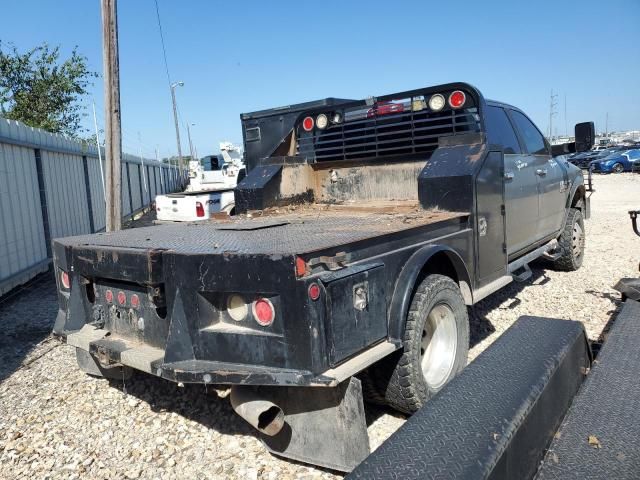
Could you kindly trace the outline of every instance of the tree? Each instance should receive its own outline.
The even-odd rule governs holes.
[[[87,58],[77,52],[77,47],[73,49],[70,57],[62,61],[59,46],[51,48],[46,42],[24,53],[20,53],[15,46],[11,45],[6,49],[0,40],[0,116],[20,121],[27,125],[74,137],[82,135],[81,120],[86,114],[79,100],[88,93],[87,89],[92,83],[91,79],[98,77],[97,73],[90,71],[87,66]]]

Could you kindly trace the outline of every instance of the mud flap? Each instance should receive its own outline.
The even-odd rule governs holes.
[[[353,377],[334,388],[316,387],[263,387],[259,389],[260,397],[271,401],[281,407],[285,415],[285,425],[276,436],[261,435],[261,439],[271,453],[299,461],[346,472],[350,471],[369,455],[370,449],[365,418],[361,382]]]

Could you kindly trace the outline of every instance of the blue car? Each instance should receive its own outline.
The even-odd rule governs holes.
[[[631,150],[621,151],[613,153],[601,159],[593,160],[590,164],[590,166],[594,172],[605,173],[613,173],[630,172],[636,170],[640,170],[640,149],[633,149]]]

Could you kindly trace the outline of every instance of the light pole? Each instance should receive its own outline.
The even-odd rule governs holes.
[[[190,133],[190,125],[195,127],[195,123],[191,123],[187,122],[186,124],[188,136],[189,145],[190,149],[191,160],[196,160],[193,146]]]
[[[176,100],[175,95],[175,88],[178,86],[184,86],[184,82],[180,81],[172,84],[170,86],[172,98],[173,111],[176,134],[178,154],[178,159],[180,167],[184,168],[181,150],[179,127],[177,112]]]

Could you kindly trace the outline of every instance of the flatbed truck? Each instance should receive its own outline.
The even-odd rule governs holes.
[[[551,147],[532,121],[516,107],[484,99],[480,91],[467,83],[454,83],[359,100],[332,98],[241,115],[247,175],[235,190],[236,216],[223,221],[160,226],[58,239],[53,247],[61,307],[53,331],[76,349],[79,366],[90,374],[109,375],[133,368],[173,381],[231,386],[231,402],[236,412],[259,430],[266,447],[279,455],[340,470],[349,471],[369,453],[362,394],[407,413],[415,412],[466,366],[469,343],[468,307],[515,280],[522,281],[530,276],[529,262],[542,256],[562,270],[578,270],[584,258],[584,219],[589,213],[589,198],[579,169],[554,156]],[[565,147],[563,152],[592,147],[593,123],[576,127],[576,143]]]

